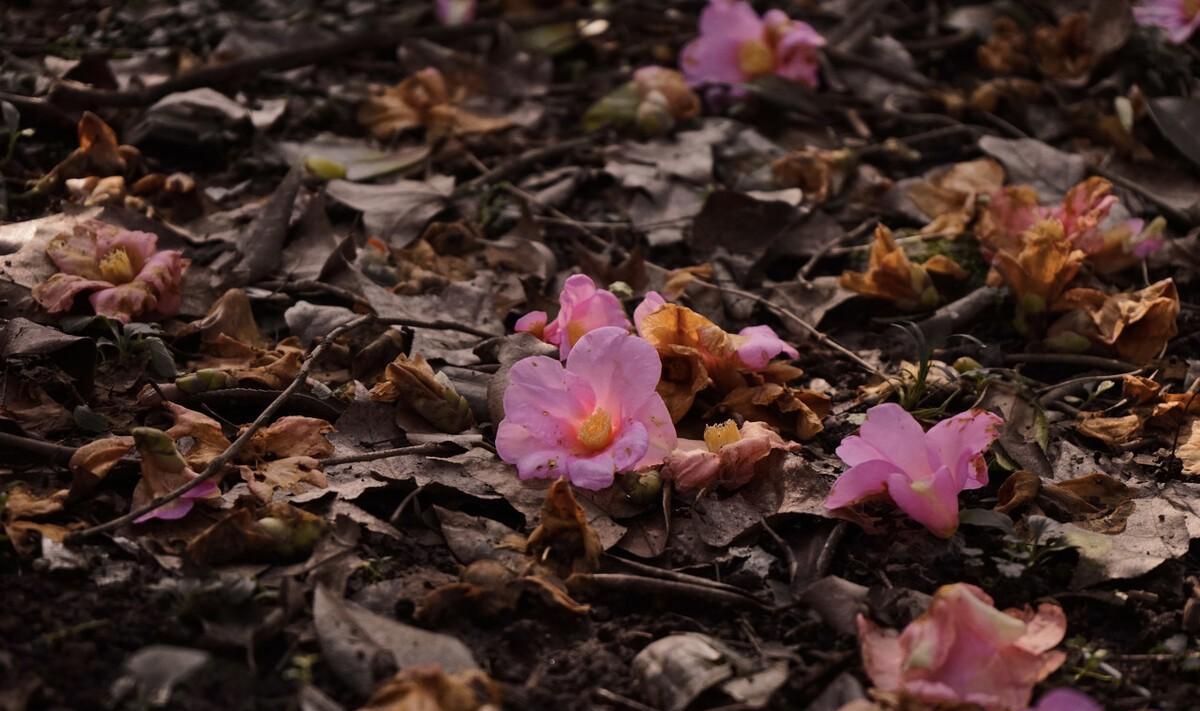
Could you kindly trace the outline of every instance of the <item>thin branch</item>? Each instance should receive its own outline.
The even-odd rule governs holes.
[[[41,440],[8,433],[0,432],[0,446],[18,449],[33,454],[38,455],[60,464],[65,464],[69,462],[76,450],[71,447],[55,444]]]
[[[799,325],[823,344],[836,350],[849,358],[863,369],[885,380],[893,379],[863,359],[859,355],[837,342],[792,311],[753,293],[730,287],[720,286],[696,279],[690,283],[750,299],[761,304]]]
[[[452,193],[451,198],[457,198],[486,186],[506,179],[527,167],[537,163],[594,143],[598,138],[598,134],[555,143],[527,151],[458,186]]]
[[[196,478],[141,507],[115,519],[68,535],[66,542],[73,542],[118,528],[173,501],[223,472],[225,465],[240,453],[257,431],[267,424],[288,399],[304,382],[318,359],[337,337],[373,319],[373,315],[367,314],[358,317],[333,329],[309,352],[294,379],[224,451],[213,459],[207,467]]]
[[[1140,365],[1112,358],[1082,354],[1036,353],[1034,354],[1007,354],[1005,358],[1007,363],[1020,363],[1066,365],[1103,369],[1107,369],[1115,373],[1140,370]]]
[[[339,457],[332,457],[320,460],[323,467],[339,466],[354,463],[374,461],[400,456],[444,453],[448,447],[442,443],[433,443],[386,449]]]
[[[493,333],[462,324],[440,320],[432,321],[399,317],[376,318],[376,322],[385,325],[395,325],[436,330],[450,330],[464,333],[486,339],[495,338],[503,334]]]

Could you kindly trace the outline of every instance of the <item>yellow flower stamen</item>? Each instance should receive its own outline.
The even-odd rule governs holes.
[[[568,322],[566,330],[568,339],[571,346],[574,346],[588,331],[585,325],[577,321]]]
[[[129,256],[125,249],[118,247],[106,254],[99,262],[99,269],[103,279],[115,284],[123,284],[132,281],[135,276],[133,265]]]
[[[612,416],[602,408],[598,408],[583,421],[578,428],[577,438],[581,446],[589,452],[596,452],[604,449],[612,443],[613,435]]]
[[[742,436],[736,424],[733,420],[728,420],[724,422],[716,425],[710,425],[706,427],[703,437],[705,443],[710,452],[716,453],[724,446],[741,440]]]
[[[752,78],[769,73],[774,70],[774,56],[770,47],[764,42],[760,40],[750,40],[740,46],[738,52],[738,67],[743,73]]]

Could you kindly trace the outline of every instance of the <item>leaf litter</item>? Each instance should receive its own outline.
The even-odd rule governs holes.
[[[1200,320],[1194,29],[1196,8],[1171,0],[942,5],[935,3],[616,3],[438,0],[399,9],[373,1],[294,13],[276,2],[217,9],[202,3],[0,9],[11,39],[0,62],[0,354],[0,526],[1,708],[269,708],[475,711],[505,709],[1190,709],[1196,694],[1200,593],[1193,541],[1200,539]]]

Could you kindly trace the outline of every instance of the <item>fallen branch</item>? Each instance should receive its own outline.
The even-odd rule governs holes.
[[[75,453],[75,448],[55,444],[41,440],[8,433],[0,432],[0,446],[20,450],[43,457],[59,464],[67,464]]]
[[[999,287],[981,286],[963,297],[941,307],[930,317],[920,322],[918,326],[928,340],[937,344],[941,343],[951,334],[964,328],[984,311],[1000,301],[1005,291]]]
[[[458,186],[451,195],[453,199],[506,179],[527,167],[542,161],[593,143],[597,140],[598,134],[555,143],[527,151]]]
[[[444,453],[448,445],[441,443],[433,444],[424,444],[380,450],[353,455],[348,455],[340,457],[332,457],[320,460],[323,467],[330,467],[362,462],[375,461],[400,456]]]
[[[579,591],[587,594],[612,593],[627,599],[641,595],[661,595],[665,599],[689,598],[719,605],[733,605],[770,610],[771,606],[745,593],[735,593],[709,586],[634,575],[613,573],[591,574],[575,573],[565,582],[572,593]]]
[[[64,542],[70,543],[118,528],[173,501],[223,472],[225,465],[239,454],[258,430],[267,424],[288,399],[304,382],[318,359],[337,337],[373,319],[373,315],[367,314],[358,317],[333,329],[308,353],[295,378],[223,452],[215,457],[196,478],[141,507],[110,521],[68,535]]]
[[[1020,363],[1066,365],[1106,369],[1114,373],[1140,370],[1140,366],[1129,362],[1111,358],[1081,354],[1036,353],[1038,354],[1007,354],[1005,358],[1007,363]]]

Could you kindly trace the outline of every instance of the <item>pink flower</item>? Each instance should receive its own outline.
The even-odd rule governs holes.
[[[1150,27],[1157,27],[1163,30],[1171,42],[1181,44],[1187,41],[1200,24],[1200,5],[1194,0],[1144,0],[1132,10],[1137,24]]]
[[[825,502],[828,509],[841,508],[885,492],[897,506],[936,535],[947,539],[956,531],[958,524],[958,495],[961,490],[978,488],[987,484],[987,470],[982,454],[998,436],[1002,420],[996,415],[979,410],[972,410],[942,421],[925,433],[912,416],[899,405],[888,403],[870,408],[857,436],[846,437],[836,451],[849,468],[835,482]]]
[[[142,315],[163,317],[175,314],[180,306],[180,283],[188,261],[176,250],[156,251],[157,236],[150,233],[124,230],[94,220],[76,226],[71,235],[61,234],[51,241],[45,252],[61,271],[32,290],[33,298],[52,314],[71,310],[77,294],[92,292],[89,299],[95,313],[127,323]]]
[[[1044,694],[1030,711],[1104,711],[1103,707],[1086,694],[1067,688],[1059,688]]]
[[[642,324],[645,318],[667,304],[666,300],[659,293],[654,291],[650,291],[645,294],[641,303],[635,308],[634,315],[634,323],[637,331],[640,335],[642,331]]]
[[[1119,201],[1117,197],[1109,194],[1113,185],[1103,178],[1093,177],[1072,187],[1065,196],[1061,205],[1049,213],[1049,216],[1059,220],[1062,224],[1064,233],[1071,241],[1073,246],[1082,250],[1088,254],[1093,254],[1103,248],[1103,239],[1098,230],[1100,224]]]
[[[793,359],[798,358],[799,354],[797,350],[778,337],[776,333],[768,326],[761,325],[744,328],[732,339],[735,345],[737,358],[745,368],[756,371],[764,369],[775,356],[784,353]]]
[[[824,38],[805,22],[791,20],[781,10],[771,10],[761,19],[745,0],[711,0],[700,16],[700,36],[685,46],[681,54],[681,67],[692,85],[707,83],[744,83],[762,75],[773,74],[813,87],[817,85],[818,57],[817,50],[825,44]]]
[[[443,25],[453,27],[463,25],[470,22],[474,19],[476,10],[476,0],[435,0],[435,9],[438,20]]]
[[[736,489],[750,482],[756,476],[756,465],[777,449],[796,450],[800,445],[786,442],[766,424],[761,422],[745,422],[740,429],[731,421],[706,427],[703,440],[690,440],[680,439],[677,448],[666,458],[661,473],[663,479],[672,480],[681,491],[702,489],[717,484],[726,489]]]
[[[567,279],[560,294],[560,310],[554,321],[546,323],[547,315],[543,312],[535,311],[525,315],[516,323],[516,330],[538,335],[546,342],[560,347],[561,358],[565,359],[582,336],[591,331],[602,327],[615,326],[629,329],[630,323],[618,298],[609,291],[598,289],[591,278],[577,273]]]
[[[502,460],[516,465],[521,479],[567,476],[579,488],[598,490],[611,485],[617,473],[659,464],[677,443],[673,423],[662,399],[656,391],[662,367],[654,346],[619,327],[604,327],[586,332],[563,363],[538,355],[518,361],[509,372],[509,384],[504,395],[505,416],[497,429],[496,448]]]
[[[959,583],[938,588],[929,609],[898,635],[894,630],[882,630],[860,614],[858,618],[859,638],[864,668],[877,689],[933,703],[976,704],[989,711],[1019,711],[1028,707],[1033,687],[1063,664],[1066,653],[1052,650],[1066,634],[1066,617],[1059,605],[1041,604],[1036,613],[1029,609],[998,611],[988,595],[973,585]]]

